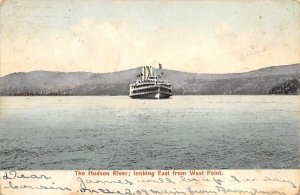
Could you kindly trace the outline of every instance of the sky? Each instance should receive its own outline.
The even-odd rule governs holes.
[[[99,72],[111,72],[149,65],[156,67],[158,63],[162,64],[163,68],[198,73],[221,73],[244,72],[270,66],[300,63],[300,1],[286,0],[206,0],[191,1],[169,0],[140,1],[128,0],[114,0],[110,1],[88,0],[1,0],[2,4],[0,10],[0,77],[15,72],[27,72],[37,70],[72,72],[76,71]]]

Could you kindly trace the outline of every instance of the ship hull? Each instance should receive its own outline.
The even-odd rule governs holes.
[[[142,99],[165,99],[170,97],[171,96],[173,95],[165,93],[159,92],[150,92],[152,93],[143,94],[131,95],[130,97],[134,99],[139,99],[137,98]]]

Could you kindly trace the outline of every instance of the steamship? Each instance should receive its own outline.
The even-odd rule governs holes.
[[[159,69],[155,69],[151,66],[146,66],[142,67],[142,72],[138,75],[135,83],[130,84],[129,95],[132,98],[138,98],[157,99],[168,98],[173,95],[172,94],[172,87],[171,83],[163,78],[165,74],[160,70],[162,70],[162,66],[163,65],[159,64]]]

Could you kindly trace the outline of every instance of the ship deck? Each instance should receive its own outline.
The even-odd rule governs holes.
[[[159,84],[154,84],[150,85],[142,85],[134,87],[132,85],[130,89],[130,94],[129,96],[133,98],[155,98],[153,99],[162,98],[167,98],[171,96],[172,96],[172,90],[171,86],[167,86]]]

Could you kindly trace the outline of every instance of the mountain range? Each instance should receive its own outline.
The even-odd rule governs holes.
[[[47,71],[19,72],[0,77],[0,95],[4,96],[15,95],[128,95],[129,88],[129,84],[135,81],[137,76],[141,71],[141,67],[132,69],[109,73],[73,72],[55,72]],[[172,83],[174,95],[253,95],[272,94],[275,86],[280,86],[284,83],[295,79],[299,81],[300,77],[300,64],[274,66],[243,73],[215,74],[201,74],[184,72],[164,69],[162,71],[167,79]],[[286,94],[299,94],[299,88],[291,92],[286,92]]]

